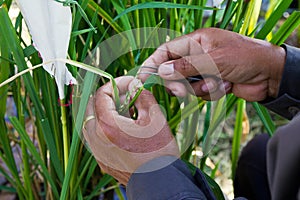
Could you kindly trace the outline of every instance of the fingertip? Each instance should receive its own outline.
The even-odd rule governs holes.
[[[201,87],[202,91],[205,93],[213,92],[213,91],[217,90],[218,86],[216,82],[211,80],[205,80],[202,86]]]
[[[218,88],[219,86],[217,80],[213,78],[207,78],[202,80],[201,80],[197,82],[193,82],[191,85],[193,89],[195,94],[198,96],[202,96],[212,93],[219,89]]]
[[[173,61],[170,61],[166,62],[160,65],[158,69],[158,74],[162,77],[167,77],[173,75],[175,71],[174,69],[174,65]]]
[[[166,84],[166,88],[172,95],[180,97],[185,97],[187,94],[187,90],[184,84],[180,83],[181,82],[171,81],[166,81],[165,84]]]

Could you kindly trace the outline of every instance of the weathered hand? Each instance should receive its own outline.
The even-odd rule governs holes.
[[[90,119],[84,124],[83,131],[84,136],[91,150],[102,170],[116,178],[121,183],[126,185],[131,175],[138,167],[155,158],[162,156],[169,155],[179,157],[179,151],[175,140],[171,133],[166,120],[159,107],[153,95],[148,91],[143,91],[135,102],[135,106],[138,112],[138,116],[136,120],[122,116],[116,111],[115,103],[113,100],[113,92],[112,85],[108,83],[97,90],[95,97],[91,98],[88,104],[86,112],[86,117]],[[137,81],[132,77],[126,76],[115,79],[122,99],[127,91],[131,91]],[[96,116],[93,120],[90,116]],[[158,168],[165,166],[157,166]]]
[[[285,61],[285,49],[271,44],[265,41],[249,38],[236,33],[214,28],[201,29],[190,34],[183,36],[164,44],[160,47],[145,61],[143,65],[156,67],[159,74],[163,79],[167,80],[167,85],[173,94],[180,96],[185,95],[186,91],[184,86],[178,82],[173,86],[174,81],[187,77],[201,74],[203,77],[210,77],[204,80],[191,84],[195,94],[201,96],[205,99],[216,99],[228,92],[232,92],[237,96],[249,101],[259,101],[264,100],[267,96],[276,97],[278,92]],[[139,77],[144,81],[148,75],[144,73],[141,73]],[[153,72],[153,69],[143,68],[142,71],[148,70]],[[213,77],[219,77],[214,79]]]

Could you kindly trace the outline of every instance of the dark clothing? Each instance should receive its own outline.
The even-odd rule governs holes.
[[[249,200],[271,200],[271,195],[269,186],[268,182],[267,169],[267,158],[266,160],[267,145],[270,138],[268,134],[261,134],[254,137],[243,149],[240,156],[235,174],[234,185],[234,197],[245,197]]]
[[[300,84],[300,49],[286,45],[282,46],[285,48],[287,53],[286,56],[286,62],[281,82],[278,97],[275,99],[271,99],[273,98],[268,99],[268,103],[263,103],[264,106],[282,116],[288,119],[292,119],[296,115],[300,109],[300,88],[299,90]]]
[[[300,172],[299,168],[300,164],[300,116],[298,113],[300,109],[300,49],[286,45],[285,47],[287,53],[285,66],[279,92],[278,98],[271,102],[265,104],[266,107],[287,118],[292,120],[290,123],[277,129],[275,134],[268,143],[267,150],[267,167],[268,181],[271,193],[272,200],[300,200]]]
[[[139,171],[146,170],[147,167],[152,168],[157,168],[150,166],[160,165],[160,163],[169,161],[170,165],[159,170],[144,173],[138,172],[131,176],[130,180],[127,186],[127,195],[128,199],[141,200],[164,200],[166,199],[171,200],[188,199],[186,200],[207,199],[211,200],[215,199],[207,184],[205,179],[201,172],[197,171],[195,176],[193,177],[189,169],[184,162],[173,157],[169,156],[165,156],[153,160],[142,167]],[[163,166],[165,165],[161,164]]]
[[[272,200],[284,200],[286,199],[291,200],[300,199],[300,134],[300,116],[299,114],[287,125],[279,128],[274,136],[270,140],[268,144],[267,159],[267,168],[269,184],[271,192]]]
[[[279,92],[278,98],[269,100],[264,105],[271,110],[289,119],[293,119],[289,124],[278,129],[275,134],[268,143],[267,148],[267,168],[268,184],[270,188],[271,196],[271,200],[291,200],[300,199],[300,132],[300,115],[295,116],[300,109],[300,82],[300,50],[286,45],[285,48],[287,53],[286,62]],[[144,173],[134,173],[130,179],[127,188],[127,194],[130,200],[166,200],[172,199],[176,200],[189,199],[215,199],[212,195],[199,169],[193,177],[183,161],[177,160],[166,167],[155,171]],[[261,157],[257,162],[265,158]]]

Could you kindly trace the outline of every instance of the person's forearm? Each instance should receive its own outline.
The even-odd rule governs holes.
[[[263,105],[269,109],[289,119],[293,118],[297,114],[300,109],[300,88],[299,90],[300,84],[300,49],[286,45],[282,45],[286,50],[286,61],[284,69],[277,98],[268,100],[267,103],[263,101]]]

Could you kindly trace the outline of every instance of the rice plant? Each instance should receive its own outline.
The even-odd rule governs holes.
[[[0,0],[0,157],[4,164],[0,166],[0,173],[9,181],[9,186],[0,186],[0,190],[16,193],[19,199],[93,199],[103,195],[109,196],[114,190],[120,199],[124,199],[118,184],[111,176],[102,173],[91,153],[85,147],[80,135],[84,119],[85,110],[90,94],[102,85],[116,77],[124,75],[135,75],[142,63],[160,44],[203,27],[217,27],[234,31],[252,37],[269,40],[273,43],[279,45],[285,41],[291,32],[300,25],[300,15],[298,11],[293,12],[279,29],[275,27],[293,0],[273,0],[269,9],[263,17],[260,13],[262,0],[245,1],[241,0],[233,0],[221,1],[217,4],[208,4],[207,0],[165,0],[159,1],[137,0],[118,0],[104,1],[84,0],[60,2],[72,8],[72,30],[67,60],[59,60],[68,64],[68,69],[79,81],[78,85],[72,85],[65,88],[67,98],[62,102],[58,101],[59,96],[55,81],[40,65],[42,61],[32,42],[25,42],[23,16],[19,12],[15,22],[10,18],[9,13],[15,5],[11,0]],[[152,77],[143,86],[150,90],[164,109],[171,129],[182,147],[187,144],[182,157],[192,168],[199,167],[208,174],[206,163],[212,144],[216,145],[216,136],[220,131],[221,124],[226,117],[236,115],[232,149],[232,172],[234,172],[239,154],[243,119],[246,103],[233,95],[229,95],[217,102],[207,102],[191,95],[183,99],[170,96],[159,79]],[[276,128],[267,110],[257,103],[253,104],[267,132],[271,135]],[[102,45],[115,35],[119,35],[121,44],[127,49],[119,49],[119,55],[110,62],[116,52],[111,52],[115,47]],[[17,114],[9,117],[9,124],[5,118],[7,99],[13,99]],[[213,179],[213,174],[207,178],[218,199],[224,199],[219,187]],[[199,162],[193,154],[200,146],[205,155]],[[182,137],[179,131],[192,134],[190,138]],[[97,58],[97,50],[101,50],[101,55]],[[10,79],[23,71],[23,75]],[[18,162],[17,153],[21,158]],[[2,84],[6,79],[8,83]],[[30,124],[32,129],[27,129]],[[204,117],[200,121],[199,116]],[[123,35],[127,38],[122,40]],[[157,32],[161,33],[159,38]]]

